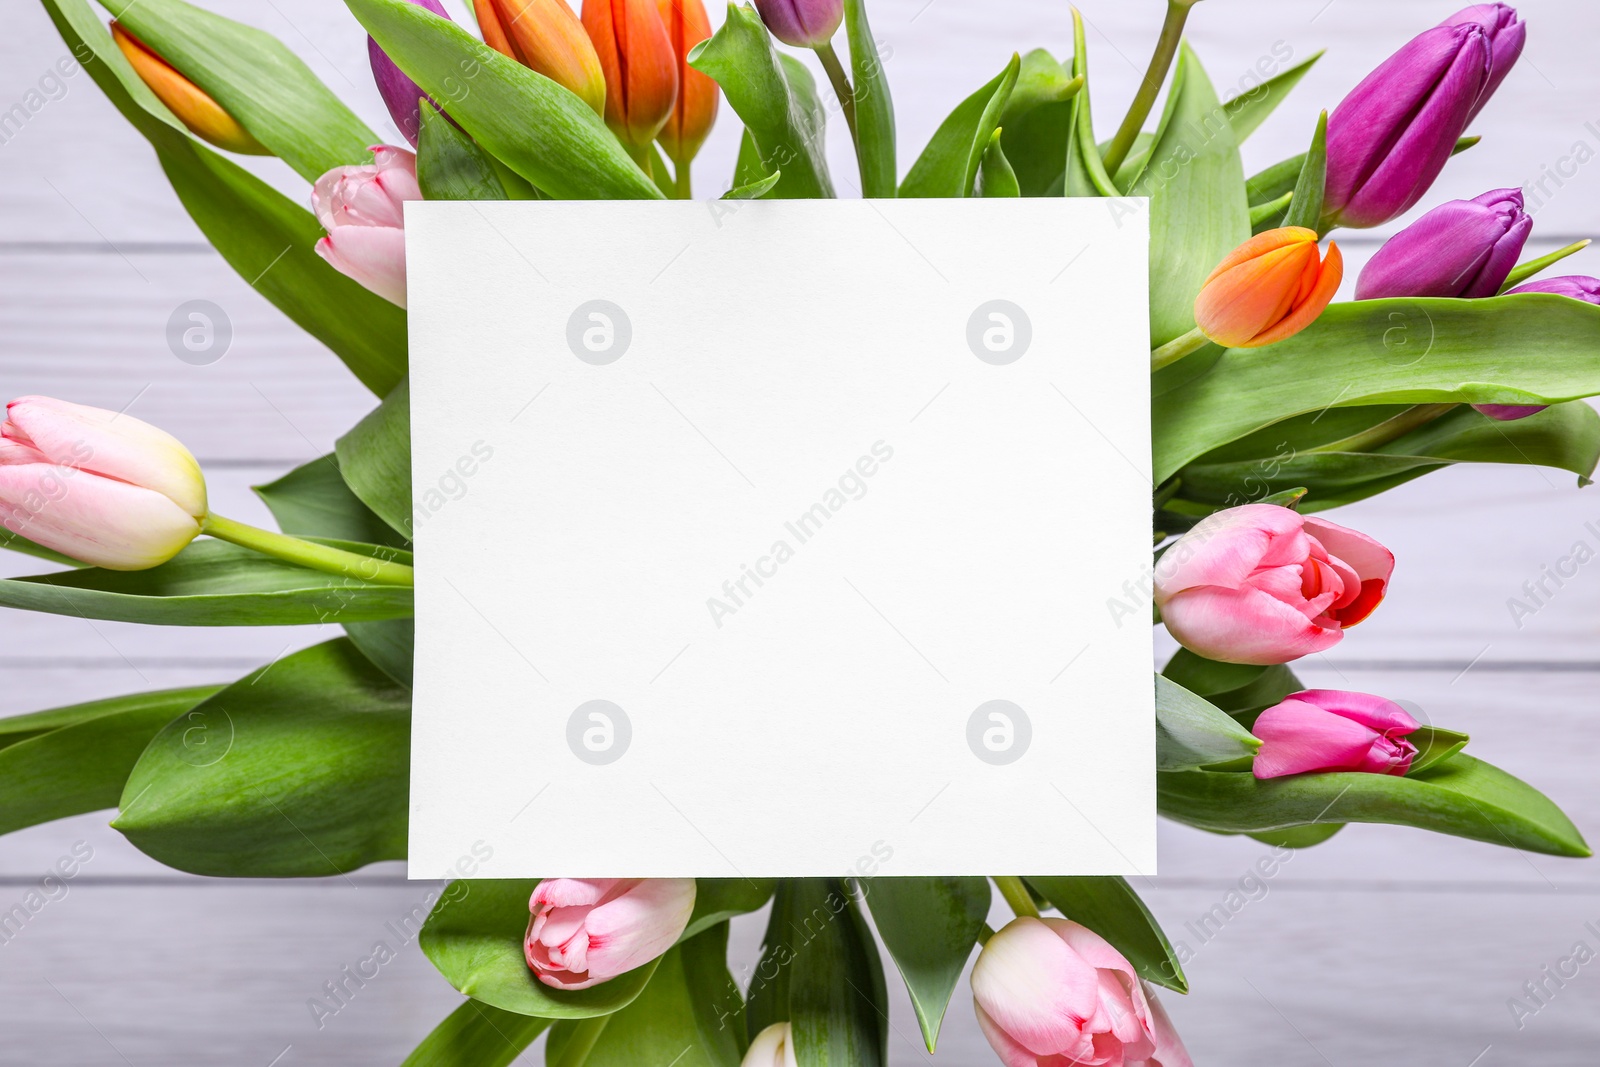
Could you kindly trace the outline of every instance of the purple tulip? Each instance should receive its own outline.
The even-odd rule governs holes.
[[[1501,4],[1469,6],[1445,22],[1416,36],[1363,80],[1334,110],[1327,123],[1327,175],[1324,213],[1330,221],[1346,226],[1371,227],[1397,217],[1415,204],[1441,172],[1462,133],[1515,62],[1526,34],[1513,9]]]
[[[437,104],[408,76],[395,63],[369,35],[368,42],[369,60],[376,84],[394,122],[413,147],[417,147],[420,124],[420,100],[426,97],[437,110]],[[439,0],[410,0],[408,1],[448,20],[448,15]]]
[[[1533,282],[1511,289],[1508,294],[1539,293],[1553,294],[1600,305],[1600,279],[1587,276],[1564,276]],[[1502,405],[1472,405],[1479,412],[1498,421],[1514,421],[1544,410],[1544,406]]]
[[[838,30],[843,18],[843,0],[755,0],[756,9],[770,32],[782,42],[793,47],[812,48],[827,44]]]
[[[1523,194],[1516,188],[1494,190],[1473,199],[1451,201],[1433,209],[1386,242],[1361,271],[1355,292],[1358,300],[1392,297],[1446,297],[1479,298],[1497,295],[1516,263],[1534,222],[1523,208]]]

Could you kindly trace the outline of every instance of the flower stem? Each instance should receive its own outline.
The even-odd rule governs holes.
[[[1167,13],[1147,71],[1124,119],[1108,147],[1103,159],[1106,173],[1114,178],[1118,169],[1125,160],[1151,110],[1178,48],[1190,7],[1197,0],[1168,0]]]
[[[1368,452],[1398,439],[1413,430],[1432,422],[1459,405],[1453,404],[1423,404],[1414,406],[1368,429],[1342,439],[1306,450],[1314,453],[1337,452]]]
[[[586,1061],[610,1019],[609,1014],[584,1019],[576,1023],[559,1059],[554,1063],[553,1067],[579,1067]]]
[[[691,169],[689,160],[674,163],[675,173],[675,185],[677,197],[683,200],[689,200],[693,198]]]
[[[312,569],[380,584],[410,586],[414,585],[414,571],[411,566],[322,545],[284,534],[258,528],[211,513],[202,522],[202,532],[223,540]]]
[[[857,125],[855,94],[847,75],[837,54],[830,42],[826,42],[814,48],[840,101],[846,122],[849,128],[859,163],[861,151]]]
[[[1152,373],[1180,360],[1208,344],[1209,340],[1198,326],[1192,330],[1153,350],[1151,356],[1151,369]]]
[[[1040,913],[1031,895],[1019,876],[992,876],[992,880],[1011,909],[1019,917],[1040,918]]]

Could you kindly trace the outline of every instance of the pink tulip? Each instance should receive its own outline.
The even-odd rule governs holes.
[[[329,234],[317,242],[316,251],[333,267],[376,294],[403,308],[406,304],[405,248],[403,202],[423,199],[416,175],[416,157],[411,151],[393,146],[373,145],[374,164],[336,167],[319,178],[312,189],[312,205],[319,221]]]
[[[1317,771],[1352,771],[1400,776],[1408,771],[1418,749],[1404,738],[1421,725],[1399,705],[1375,695],[1335,690],[1309,690],[1293,694],[1260,714],[1252,730],[1263,743],[1253,762],[1254,777],[1264,779]]]
[[[671,949],[686,928],[695,900],[697,886],[693,879],[551,879],[540,882],[530,900],[531,921],[525,940],[525,961],[543,984],[561,989],[585,989],[647,963]]]
[[[791,1023],[779,1022],[766,1027],[752,1040],[747,1052],[741,1061],[740,1067],[797,1067],[797,1056],[795,1051]]]
[[[1186,648],[1210,659],[1244,664],[1279,664],[1331,647],[1341,639],[1344,629],[1365,619],[1383,599],[1394,564],[1394,555],[1374,539],[1353,530],[1276,505],[1251,504],[1220,511],[1204,519],[1168,549],[1155,569],[1155,599],[1169,632]]]
[[[8,403],[5,422],[0,424],[0,522],[13,533],[87,563],[118,571],[151,568],[172,558],[200,533],[200,522],[208,513],[205,479],[195,458],[172,436],[131,416],[39,396],[27,396]]]
[[[1075,922],[1058,918],[1017,917],[992,937],[981,951],[970,978],[980,1027],[1005,1067],[1191,1067],[1191,1060],[1165,1014],[1146,990],[1128,961],[1098,934]]]

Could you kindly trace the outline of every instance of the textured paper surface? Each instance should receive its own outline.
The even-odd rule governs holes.
[[[1149,403],[1145,202],[1042,198],[1031,200],[649,203],[417,203],[407,204],[418,610],[409,869],[430,879],[487,843],[495,876],[745,876],[1155,873],[1154,727],[1147,576],[1150,562]]]

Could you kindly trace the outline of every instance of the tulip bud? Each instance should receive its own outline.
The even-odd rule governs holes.
[[[317,242],[316,250],[330,265],[378,295],[404,308],[406,301],[405,251],[403,201],[423,199],[416,177],[416,156],[406,149],[381,145],[372,147],[374,164],[336,167],[319,178],[312,189],[313,209],[328,235]]]
[[[1253,773],[1258,780],[1317,771],[1349,771],[1403,776],[1419,750],[1404,738],[1421,725],[1397,703],[1369,694],[1332,690],[1311,690],[1294,693],[1261,713],[1251,730],[1263,743],[1254,758]]]
[[[1438,177],[1464,130],[1511,68],[1520,53],[1526,29],[1512,9],[1501,4],[1482,4],[1469,7],[1410,41],[1363,80],[1331,113],[1326,131],[1327,165],[1324,211],[1326,219],[1347,226],[1370,228],[1396,217],[1414,205]]]
[[[1319,518],[1306,517],[1278,505],[1252,504],[1219,511],[1205,518],[1166,550],[1155,568],[1154,597],[1169,632],[1180,644],[1206,658],[1227,662],[1263,665],[1283,663],[1337,645],[1345,629],[1362,621],[1382,602],[1394,565],[1394,555],[1370,537]]]
[[[686,54],[702,41],[711,36],[711,28],[702,0],[658,0],[658,8],[676,57],[680,88],[675,109],[658,136],[665,154],[681,170],[695,157],[709,134],[716,117],[719,100],[719,87],[713,79],[688,65]]]
[[[109,24],[113,40],[139,77],[161,102],[196,136],[218,147],[240,154],[267,155],[273,154],[244,128],[210,96],[174,68],[114,20]]]
[[[1563,296],[1593,304],[1600,304],[1600,279],[1584,276],[1564,276],[1528,283],[1509,290],[1508,294],[1543,293]],[[1475,404],[1473,409],[1497,421],[1513,421],[1533,415],[1546,409],[1544,405],[1511,405]]]
[[[1488,192],[1474,199],[1451,201],[1433,209],[1386,242],[1362,270],[1356,288],[1357,300],[1391,297],[1446,297],[1479,298],[1496,295],[1513,269],[1532,228],[1533,218],[1524,211],[1522,192],[1509,188]]]
[[[118,571],[150,568],[171,559],[199,534],[208,511],[205,479],[194,456],[173,436],[128,415],[38,396],[13,399],[0,426],[0,520],[9,531],[86,563]]]
[[[605,115],[607,84],[595,47],[576,16],[564,0],[472,0],[486,44],[568,89],[581,98],[599,115]]]
[[[769,31],[783,43],[800,48],[815,48],[828,43],[836,33],[843,19],[843,0],[754,0],[757,10]]]
[[[1075,922],[1057,918],[1018,917],[994,934],[981,950],[970,977],[979,1026],[994,1050],[1007,1067],[1052,1067],[1059,1064],[1123,1064],[1153,1067],[1190,1067],[1191,1062],[1164,1012],[1157,1008],[1128,960],[1096,933]]]
[[[798,1067],[797,1058],[794,1047],[791,1023],[779,1022],[766,1027],[752,1040],[747,1052],[743,1058],[740,1067]]]
[[[675,110],[679,89],[678,60],[655,0],[583,0],[581,19],[598,55],[606,86],[604,115],[606,123],[637,160],[648,160],[647,150]]]
[[[525,960],[542,984],[561,989],[584,989],[639,967],[658,957],[673,946],[685,930],[695,902],[696,886],[694,879],[548,879],[538,884],[530,900],[531,921],[525,939]]]
[[[393,121],[414,148],[418,143],[420,124],[420,102],[424,99],[437,110],[437,104],[407,75],[389,57],[369,35],[368,42],[369,61],[376,85]],[[438,0],[408,0],[447,20],[449,16]]]
[[[1197,325],[1207,338],[1226,347],[1243,348],[1264,346],[1289,338],[1311,324],[1329,304],[1343,277],[1342,256],[1336,244],[1330,243],[1326,259],[1319,257],[1316,232],[1300,226],[1268,230],[1247,240],[1220,262],[1202,287],[1194,308]]]

